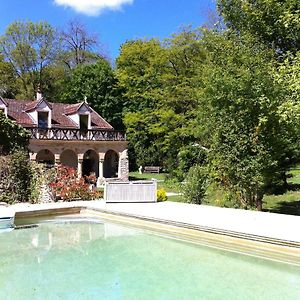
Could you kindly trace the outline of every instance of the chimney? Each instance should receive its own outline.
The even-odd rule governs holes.
[[[38,87],[36,95],[36,100],[39,101],[42,99],[43,99],[43,98],[40,87]]]

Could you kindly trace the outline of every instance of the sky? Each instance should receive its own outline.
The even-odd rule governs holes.
[[[15,21],[47,21],[52,25],[62,29],[71,20],[77,20],[86,25],[88,31],[98,36],[99,41],[102,45],[102,51],[113,61],[118,56],[120,47],[127,40],[142,38],[156,38],[163,39],[169,37],[173,33],[178,32],[181,27],[190,25],[194,27],[198,27],[206,22],[211,11],[215,10],[215,0],[8,0],[0,0],[0,34],[3,34],[9,24]]]

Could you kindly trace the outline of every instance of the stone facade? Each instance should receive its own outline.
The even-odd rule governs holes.
[[[107,141],[103,142],[91,141],[61,141],[43,140],[31,139],[29,145],[30,155],[30,159],[40,162],[44,161],[49,162],[51,161],[56,164],[61,164],[77,168],[78,176],[86,175],[90,174],[83,174],[84,170],[84,161],[87,160],[87,152],[93,153],[91,172],[95,173],[98,185],[105,181],[105,162],[109,159],[105,156],[109,151],[113,151],[118,157],[117,168],[116,166],[117,173],[110,177],[122,180],[128,180],[128,172],[129,168],[127,150],[127,141]],[[38,155],[41,153],[46,150],[46,152],[42,155]],[[68,154],[65,158],[64,153],[67,152]]]

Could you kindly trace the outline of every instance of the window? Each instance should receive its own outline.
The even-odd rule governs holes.
[[[88,122],[89,120],[88,115],[82,115],[78,116],[80,117],[80,130],[85,131],[87,131],[89,126],[88,127]]]
[[[48,128],[48,112],[38,112],[38,127],[41,128]]]

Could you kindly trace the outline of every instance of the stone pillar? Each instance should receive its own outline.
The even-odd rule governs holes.
[[[99,187],[103,184],[105,180],[103,176],[104,172],[104,159],[100,158],[99,161],[99,177],[97,178],[97,182],[96,186]]]
[[[123,178],[121,179],[126,181],[128,180],[129,172],[129,166],[128,155],[127,150],[125,150],[121,153],[119,163],[118,177]]]
[[[59,154],[55,154],[55,165],[59,165],[60,163],[60,155]]]
[[[122,155],[120,152],[119,154],[118,169],[118,178],[122,178],[122,167],[121,169],[122,165]]]
[[[35,161],[36,159],[37,153],[33,152],[31,152],[29,153],[30,159],[31,161]]]
[[[99,178],[103,178],[104,170],[104,159],[99,159]]]
[[[78,178],[81,178],[82,176],[82,165],[83,159],[78,159],[78,166],[77,170]]]

